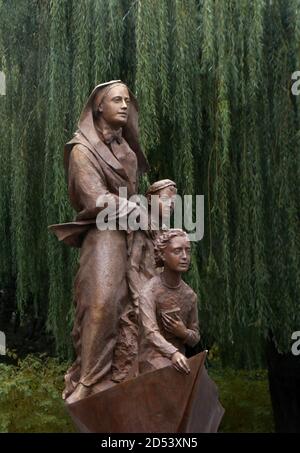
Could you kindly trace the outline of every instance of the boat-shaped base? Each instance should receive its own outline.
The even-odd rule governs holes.
[[[224,410],[219,402],[217,387],[207,374],[204,364],[206,352],[202,352],[189,359],[190,371],[189,375],[182,374],[175,370],[172,366],[168,366],[116,385],[104,391],[97,393],[66,406],[75,424],[80,432],[107,433],[200,433],[217,432]]]

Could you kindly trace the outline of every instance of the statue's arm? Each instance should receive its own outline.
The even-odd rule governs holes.
[[[191,347],[193,347],[198,343],[200,339],[199,326],[198,312],[197,301],[197,297],[196,294],[192,304],[192,308],[189,315],[189,319],[187,327],[187,334],[184,340],[185,344],[186,344]]]
[[[143,237],[140,231],[133,232],[134,233],[132,250],[128,260],[128,271],[127,269],[128,282],[132,298],[133,304],[137,308],[139,305],[139,299],[143,284],[142,283],[140,273],[140,265],[142,261],[144,245]]]
[[[75,145],[71,152],[69,161],[68,178],[68,188],[69,194],[72,204],[76,206],[78,211],[91,210],[96,209],[96,203],[99,196],[108,192],[106,182],[104,177],[96,166],[92,159],[88,156],[86,148],[81,145]]]
[[[103,210],[107,203],[111,203],[115,208],[112,215],[114,219],[125,217],[138,207],[137,205],[124,199],[120,202],[121,199],[115,194],[110,192],[103,172],[99,164],[84,146],[79,144],[74,146],[70,155],[68,177],[69,177],[68,184],[69,195],[73,206],[79,213],[76,220],[82,220],[94,218]]]
[[[152,347],[162,354],[163,356],[171,359],[174,353],[178,351],[178,349],[166,340],[160,332],[157,322],[156,315],[156,310],[155,297],[151,287],[146,289],[148,290],[143,291],[140,298],[140,318],[142,334],[148,341],[150,347]]]

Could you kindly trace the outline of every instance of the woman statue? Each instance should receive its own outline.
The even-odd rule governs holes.
[[[138,174],[146,170],[148,165],[138,142],[138,114],[137,101],[126,85],[120,81],[111,81],[95,87],[82,111],[75,136],[65,147],[64,162],[67,176],[70,201],[77,214],[75,223],[50,226],[58,238],[70,245],[81,247],[79,269],[76,276],[74,285],[75,319],[72,333],[77,359],[65,375],[66,387],[62,397],[72,403],[97,391],[103,390],[113,384],[111,380],[111,369],[113,354],[118,332],[118,323],[127,302],[128,290],[126,271],[129,232],[125,230],[99,230],[96,226],[96,217],[104,206],[99,201],[99,196],[106,199],[112,198],[117,205],[116,218],[119,221],[137,209],[141,215],[140,209],[136,204],[119,197],[119,188],[127,189],[127,198],[136,193]]]

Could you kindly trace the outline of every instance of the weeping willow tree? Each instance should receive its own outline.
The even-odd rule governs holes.
[[[289,351],[291,333],[300,327],[299,294],[300,290],[299,205],[300,199],[299,100],[291,94],[291,74],[299,68],[300,7],[297,0],[81,0],[0,0],[0,68],[6,75],[7,85],[6,96],[0,96],[0,235],[0,287],[14,286],[19,315],[41,318],[54,337],[59,356],[68,356],[71,351],[69,335],[72,323],[72,280],[76,271],[78,257],[76,252],[59,243],[47,231],[47,225],[71,220],[74,215],[69,203],[62,160],[64,143],[72,137],[81,108],[96,83],[121,78],[136,93],[140,106],[140,126],[141,140],[152,170],[141,182],[142,188],[150,181],[166,177],[176,179],[180,194],[205,194],[205,231],[203,240],[193,245],[192,267],[188,279],[199,295],[199,308],[204,345],[218,344],[223,362],[251,366],[260,364],[266,339],[274,341],[279,352]]]

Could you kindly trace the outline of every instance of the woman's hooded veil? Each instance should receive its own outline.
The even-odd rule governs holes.
[[[138,106],[136,98],[126,85],[121,80],[115,80],[97,85],[92,92],[85,106],[82,111],[78,124],[78,129],[73,139],[65,145],[64,162],[66,173],[68,173],[69,159],[71,150],[75,144],[81,143],[97,151],[105,159],[103,152],[103,145],[96,131],[94,120],[95,112],[106,94],[112,86],[123,84],[127,87],[130,97],[131,102],[126,126],[122,127],[122,136],[126,141],[130,147],[135,153],[137,157],[138,167],[139,174],[146,172],[149,168],[147,160],[140,146],[138,135]]]

